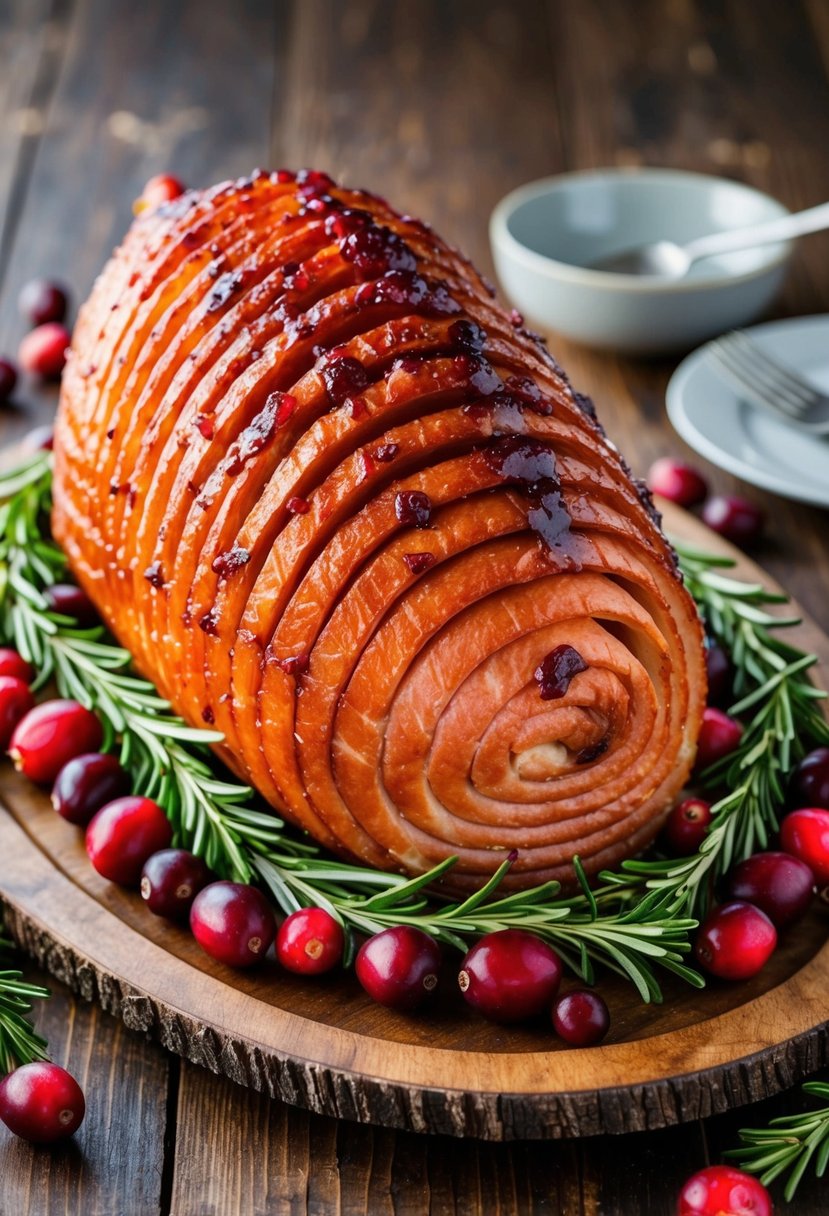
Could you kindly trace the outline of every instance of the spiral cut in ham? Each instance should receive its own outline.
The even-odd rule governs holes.
[[[649,843],[690,772],[706,689],[700,624],[649,500],[538,338],[498,307],[486,282],[427,227],[366,192],[339,189],[324,173],[280,171],[193,193],[139,218],[99,279],[79,319],[64,381],[55,443],[54,530],[78,579],[137,664],[188,721],[224,732],[223,758],[285,816],[333,851],[375,866],[417,874],[456,854],[446,889],[469,890],[517,850],[508,883],[520,887],[551,878],[572,882],[575,853],[591,874]]]

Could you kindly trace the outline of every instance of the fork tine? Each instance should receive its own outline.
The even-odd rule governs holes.
[[[789,420],[796,421],[800,416],[798,411],[788,403],[784,403],[778,394],[769,392],[754,378],[748,378],[742,370],[740,365],[735,366],[727,354],[714,342],[709,345],[710,355],[719,369],[741,394],[770,412]]]
[[[784,376],[768,371],[765,365],[755,358],[751,350],[736,341],[725,344],[730,359],[735,366],[739,366],[746,379],[762,385],[764,389],[779,397],[781,404],[788,403],[798,412],[806,412],[811,406],[812,402],[803,398],[800,394],[791,390],[787,384]]]
[[[736,330],[732,333],[739,336],[741,342],[746,348],[750,348],[756,358],[775,371],[784,375],[790,384],[805,396],[812,398],[820,395],[814,385],[799,374],[791,364],[769,354],[752,336],[747,330]]]
[[[772,407],[776,407],[790,415],[798,417],[807,412],[813,403],[804,401],[799,395],[789,392],[786,387],[779,379],[767,376],[763,369],[759,369],[750,353],[741,348],[737,342],[726,340],[717,340],[715,345],[718,357],[724,365],[728,365],[734,375],[740,379],[744,388],[753,388],[757,395],[763,395]]]
[[[806,408],[812,408],[822,396],[817,389],[806,381],[789,365],[783,363],[772,357],[744,331],[735,331],[735,337],[743,348],[757,363],[758,369],[762,371],[768,380],[778,385],[789,394],[798,398],[806,404]]]

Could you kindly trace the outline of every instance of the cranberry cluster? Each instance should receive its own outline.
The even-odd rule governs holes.
[[[99,747],[102,737],[100,724],[91,712],[73,701],[55,701],[36,706],[29,686],[35,676],[34,668],[14,649],[0,648],[0,742],[17,758],[19,766],[37,781],[52,781],[63,763],[85,747]],[[17,1068],[0,1081],[0,1119],[15,1134],[34,1143],[51,1143],[72,1135],[81,1124],[85,1113],[84,1095],[76,1080],[63,1068],[48,1061],[36,1061]]]
[[[610,1016],[604,1000],[593,991],[573,990],[556,1000],[562,976],[562,962],[550,946],[535,934],[521,929],[506,929],[485,934],[465,955],[456,979],[467,1004],[487,1018],[506,1025],[549,1015],[559,1036],[573,1047],[597,1044],[609,1030]],[[355,972],[365,991],[381,1005],[409,1012],[420,1006],[437,989],[443,965],[442,951],[433,937],[414,926],[400,925],[387,928],[368,939],[357,953]]]
[[[65,365],[67,350],[71,342],[71,333],[65,323],[69,305],[69,294],[64,286],[53,281],[38,278],[27,282],[21,290],[18,299],[19,312],[31,328],[20,343],[16,363],[7,357],[0,357],[0,405],[8,400],[16,388],[19,376],[18,367],[27,373],[43,380],[58,380]],[[135,214],[152,210],[179,197],[185,190],[183,183],[171,175],[163,174],[150,178],[133,207]]]
[[[717,906],[699,929],[694,953],[700,966],[722,980],[748,980],[764,966],[777,944],[778,934],[804,914],[812,899],[815,886],[829,884],[829,748],[821,747],[804,756],[792,776],[788,793],[792,809],[780,826],[780,850],[759,852],[737,864],[726,877],[723,904]],[[714,1216],[726,1212],[771,1216],[772,1204],[768,1191],[757,1179],[731,1166],[713,1165],[690,1177],[681,1189],[677,1209],[678,1216]],[[680,856],[698,851],[711,821],[710,804],[691,797],[674,808],[663,832],[662,842],[669,852]],[[740,740],[739,724],[718,711],[708,710],[708,747],[723,758]],[[718,657],[717,667],[725,672],[725,664]]]
[[[702,504],[702,518],[711,529],[738,545],[750,544],[758,539],[764,527],[764,514],[760,507],[748,500],[734,495],[708,495],[707,483],[699,471],[686,463],[667,457],[655,461],[648,473],[648,485],[653,492],[686,508]]]
[[[816,804],[792,810],[780,825],[780,851],[761,851],[739,862],[726,877],[723,893],[727,900],[711,912],[696,935],[695,950],[696,961],[711,974],[725,980],[748,980],[762,969],[777,945],[778,933],[800,918],[809,908],[816,885],[829,884],[829,747],[815,749],[802,760],[791,778],[790,803],[809,801]],[[666,821],[660,840],[665,851],[680,858],[699,851],[712,821],[711,803],[691,796],[674,807]],[[742,725],[716,707],[705,709],[698,747],[698,767],[705,768],[731,754],[741,741]]]
[[[0,358],[0,403],[8,401],[18,382],[18,366],[28,373],[42,379],[58,379],[64,367],[67,349],[71,341],[71,334],[63,323],[68,309],[68,294],[63,287],[51,281],[37,279],[29,282],[21,289],[18,302],[21,314],[31,328],[21,341],[18,352],[17,364],[7,357]]]

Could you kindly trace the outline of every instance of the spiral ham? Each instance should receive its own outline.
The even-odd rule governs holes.
[[[700,625],[648,497],[539,340],[496,304],[488,284],[427,227],[367,193],[337,188],[323,173],[281,171],[189,194],[137,220],[81,311],[64,380],[55,445],[54,529],[77,577],[137,664],[188,721],[223,732],[222,757],[278,810],[333,851],[381,868],[417,873],[457,854],[447,887],[468,890],[517,850],[508,882],[520,886],[550,878],[572,880],[575,853],[590,874],[642,849],[652,838],[690,771],[706,688]]]

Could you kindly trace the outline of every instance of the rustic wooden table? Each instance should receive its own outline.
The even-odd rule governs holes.
[[[829,7],[824,0],[737,0],[726,7],[701,0],[348,0],[175,0],[3,0],[0,4],[0,280],[0,350],[14,351],[23,329],[14,304],[20,284],[38,272],[66,280],[80,299],[130,219],[130,202],[151,174],[167,169],[198,185],[247,172],[256,165],[317,165],[354,184],[365,184],[426,219],[489,270],[485,221],[493,204],[508,188],[543,174],[602,165],[666,165],[726,174],[768,190],[796,209],[829,198]],[[660,1216],[672,1212],[681,1179],[735,1143],[737,1127],[803,1107],[796,1093],[729,1115],[666,1131],[580,1142],[498,1145],[428,1138],[315,1117],[239,1088],[172,1057],[59,987],[37,1016],[56,1060],[67,1064],[86,1088],[89,1114],[75,1142],[58,1153],[37,1151],[0,1133],[0,1213],[5,1216],[59,1212],[109,1216],[281,1213],[544,1213]],[[684,454],[664,414],[664,391],[673,363],[631,362],[572,348],[553,338],[552,345],[578,386],[594,395],[605,423],[640,474],[659,453]],[[752,491],[769,512],[768,538],[755,556],[829,628],[827,514]],[[829,307],[829,234],[801,247],[777,314],[824,313]],[[0,442],[11,442],[52,415],[55,394],[24,384],[13,405],[0,410]],[[791,1211],[807,1216],[827,1211],[826,1190],[806,1180]],[[714,487],[731,489],[729,477],[708,468]]]

